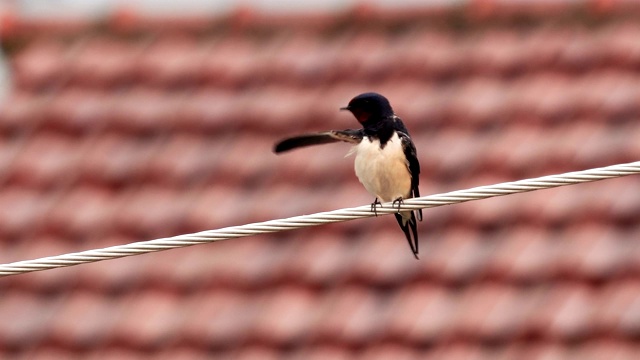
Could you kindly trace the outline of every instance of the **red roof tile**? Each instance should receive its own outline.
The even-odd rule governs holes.
[[[179,295],[164,291],[147,291],[139,294],[132,293],[124,298],[119,299],[120,307],[118,312],[113,314],[115,323],[108,337],[108,341],[128,347],[144,349],[151,349],[162,346],[164,342],[176,336],[183,315],[188,309],[182,306]]]
[[[183,101],[177,105],[175,115],[166,119],[168,123],[172,128],[195,132],[200,134],[204,133],[209,134],[221,131],[231,131],[237,128],[241,125],[239,115],[244,107],[244,97],[226,89],[210,88],[204,88],[189,93],[183,97]]]
[[[50,334],[51,340],[53,342],[72,349],[80,349],[94,347],[105,342],[110,335],[117,320],[119,310],[100,300],[101,294],[89,291],[85,291],[80,290],[72,293],[69,301],[65,301],[60,304],[58,311],[61,316],[56,316],[53,322]],[[78,319],[84,319],[79,322]]]
[[[406,240],[402,236],[400,229],[392,228],[387,229],[380,229],[377,231],[371,231],[367,234],[363,236],[356,251],[359,256],[352,264],[350,271],[355,278],[367,283],[386,285],[394,284],[409,280],[418,268],[418,263],[407,262],[405,255],[409,247]],[[396,220],[390,217],[375,220],[391,223],[390,226]]]
[[[594,323],[595,317],[595,295],[593,290],[584,285],[573,284],[562,287],[558,287],[552,291],[546,296],[541,305],[541,310],[533,323],[539,326],[538,330],[545,333],[551,339],[557,341],[581,340],[597,334],[597,329],[589,325]]]
[[[108,186],[120,186],[126,183],[133,184],[132,180],[141,180],[146,174],[150,159],[161,149],[162,139],[151,137],[124,136],[120,133],[111,133],[107,132],[92,140],[86,152],[81,154],[80,176],[82,180]]]
[[[314,292],[298,287],[292,287],[290,288],[286,287],[274,287],[272,290],[264,292],[260,314],[256,314],[255,322],[252,327],[251,334],[256,337],[258,341],[284,346],[302,341],[310,335],[310,327],[317,318],[316,314],[312,311],[318,304],[320,299]]]
[[[77,88],[73,88],[49,99],[46,104],[48,111],[41,116],[45,117],[39,125],[51,129],[74,134],[90,132],[94,129],[103,127],[106,121],[110,118],[110,114],[113,110],[114,106],[113,97],[109,92],[89,90]]]
[[[194,184],[204,181],[215,171],[210,165],[213,159],[217,158],[223,154],[224,144],[217,144],[209,141],[201,136],[187,133],[180,133],[170,137],[166,141],[152,156],[146,177],[163,185],[179,187],[185,184]],[[207,156],[202,156],[202,154],[207,154]]]
[[[46,111],[48,111],[47,106],[49,101],[49,97],[36,95],[27,91],[16,90],[8,95],[8,97],[0,108],[0,128],[4,133],[19,132],[32,129],[42,121]]]
[[[167,36],[159,38],[143,48],[139,58],[136,62],[135,75],[140,81],[151,86],[167,87],[171,88],[176,87],[189,86],[193,86],[200,82],[199,75],[202,64],[207,54],[207,48],[200,46],[196,40],[192,37],[186,36]]]
[[[17,86],[34,91],[43,90],[53,86],[58,85],[64,81],[65,69],[68,65],[68,51],[62,41],[50,38],[43,38],[30,44],[14,58],[13,64]]]
[[[276,350],[272,348],[263,345],[257,344],[244,347],[240,347],[229,356],[233,358],[250,360],[255,359],[275,360],[279,358],[280,353]]]
[[[384,325],[391,309],[382,306],[382,298],[377,297],[373,292],[368,291],[361,286],[346,286],[328,293],[322,304],[316,310],[319,317],[314,336],[319,341],[328,341],[348,344],[361,345],[375,341],[386,331]]]
[[[370,203],[372,199],[354,175],[348,145],[330,145],[274,156],[272,146],[278,139],[299,133],[358,127],[353,116],[337,110],[358,93],[375,90],[386,95],[411,132],[422,165],[421,192],[427,194],[637,160],[640,51],[637,40],[636,10],[623,4],[511,4],[486,0],[465,6],[401,12],[364,5],[342,15],[288,19],[247,9],[220,19],[152,19],[122,11],[103,26],[74,22],[69,25],[15,19],[4,39],[15,85],[0,109],[0,262],[4,263]],[[633,358],[640,321],[637,301],[640,248],[637,244],[640,195],[636,176],[426,210],[419,226],[420,260],[414,260],[393,217],[389,216],[246,238],[0,279],[0,357],[49,358],[211,358],[428,358],[441,359],[586,358]]]
[[[47,132],[33,134],[25,145],[21,152],[17,156],[9,179],[17,185],[28,187],[42,188],[73,183],[76,179],[83,148],[88,145],[88,141],[78,141],[74,138],[64,135]]]
[[[174,235],[177,230],[181,225],[183,218],[186,213],[189,199],[172,189],[153,185],[134,191],[133,191],[116,206],[115,206],[113,218],[114,226],[124,232],[149,236],[149,237]],[[157,224],[164,224],[161,228],[157,228]]]
[[[106,189],[97,187],[83,186],[67,192],[53,203],[44,220],[43,221],[50,232],[57,232],[69,237],[78,236],[83,236],[90,233],[103,235],[111,230],[114,224],[114,207],[113,194]]]
[[[309,346],[295,352],[294,355],[296,357],[303,358],[311,360],[334,359],[339,360],[343,360],[352,359],[354,356],[354,351],[351,350],[338,345],[319,345],[317,346]]]
[[[165,92],[160,89],[152,89],[144,87],[139,87],[120,92],[114,100],[113,106],[109,109],[109,117],[108,122],[111,127],[117,130],[134,133],[146,133],[156,131],[163,129],[163,124],[170,124],[170,120],[176,116],[178,106],[182,98],[182,94],[173,94],[173,96],[167,97]]]
[[[0,194],[0,230],[5,241],[9,242],[12,238],[24,236],[33,236],[35,231],[43,226],[45,215],[52,205],[57,194],[53,192],[44,194],[38,191],[26,188],[5,186]]]
[[[184,304],[192,321],[186,322],[185,324],[183,337],[202,348],[223,348],[236,349],[244,343],[245,345],[253,324],[253,319],[259,310],[258,304],[249,298],[245,292],[226,289],[211,289],[202,292],[197,296],[189,299],[190,301]]]
[[[286,266],[287,277],[295,277],[296,280],[315,286],[324,286],[342,283],[350,276],[349,272],[352,262],[352,257],[355,249],[347,242],[343,241],[343,234],[335,231],[331,232],[325,231],[321,233],[310,230],[307,231],[301,230],[292,232],[290,235],[297,244],[295,250],[290,259],[283,260]],[[336,230],[337,226],[331,228]]]
[[[54,307],[50,306],[44,306],[48,304],[45,298],[38,296],[34,296],[34,292],[24,291],[13,291],[4,295],[0,301],[0,312],[5,320],[0,325],[1,342],[4,349],[29,348],[30,343],[34,337],[41,337],[48,332],[48,327],[44,326],[50,321]]]
[[[553,244],[555,240],[550,237],[550,232],[546,232],[538,227],[526,226],[513,226],[513,229],[497,235],[495,250],[492,255],[488,271],[492,277],[511,279],[516,282],[529,283],[546,279],[550,279],[557,275],[559,263],[557,256],[557,246]]]
[[[440,342],[445,342],[451,339],[454,324],[455,310],[460,298],[449,291],[446,287],[431,286],[427,284],[416,284],[404,288],[396,293],[391,302],[390,307],[395,310],[389,320],[388,332],[391,337],[419,344],[432,344]]]
[[[420,357],[418,351],[399,344],[378,343],[370,347],[368,347],[359,353],[360,358],[373,359],[387,359],[392,358],[402,360],[406,360],[419,359]]]
[[[640,305],[637,300],[638,283],[636,281],[624,280],[613,283],[602,290],[600,299],[601,303],[597,310],[599,324],[603,330],[609,333],[619,334],[624,336],[633,337],[637,335],[639,330],[637,326],[638,311],[640,310]]]
[[[71,78],[74,84],[84,88],[88,87],[93,88],[113,88],[119,86],[125,86],[134,83],[135,71],[135,65],[142,55],[145,49],[142,44],[125,42],[105,36],[99,36],[95,37],[90,37],[80,44],[79,48],[71,60],[72,64],[68,70],[71,72]]]

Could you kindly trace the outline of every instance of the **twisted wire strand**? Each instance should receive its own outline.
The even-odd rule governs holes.
[[[160,251],[182,247],[261,234],[278,232],[375,216],[370,205],[337,210],[224,228],[115,246],[23,261],[0,265],[0,277],[100,261]],[[399,207],[389,202],[377,207],[377,214],[388,214],[395,213],[399,210],[416,210],[512,194],[532,191],[631,175],[640,173],[640,161],[630,163],[567,173],[477,187],[405,200]]]

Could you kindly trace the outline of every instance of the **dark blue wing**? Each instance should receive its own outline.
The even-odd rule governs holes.
[[[417,157],[417,153],[415,145],[410,137],[406,128],[400,119],[396,117],[395,120],[396,131],[398,132],[398,136],[400,137],[403,150],[408,163],[408,167],[412,178],[411,188],[412,192],[412,197],[420,197],[419,186],[420,165]],[[422,222],[422,210],[418,210],[418,219]]]
[[[291,150],[296,148],[315,145],[337,142],[345,142],[357,144],[361,141],[364,135],[362,129],[349,129],[340,131],[334,130],[323,132],[300,135],[284,139],[275,144],[274,149],[275,154]]]

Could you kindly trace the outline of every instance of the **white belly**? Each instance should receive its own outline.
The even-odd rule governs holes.
[[[405,199],[409,198],[411,194],[411,177],[406,159],[403,152],[401,141],[395,133],[392,138],[388,141],[384,149],[380,149],[380,145],[379,140],[370,140],[366,136],[355,148],[355,173],[359,180],[369,192],[383,202],[389,202],[401,197]]]

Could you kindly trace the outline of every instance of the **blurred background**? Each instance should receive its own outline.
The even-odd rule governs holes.
[[[640,160],[640,5],[634,1],[595,0],[359,1],[156,1],[6,0],[0,3],[0,34],[3,52],[0,70],[0,264],[278,218],[369,204],[372,200],[353,174],[353,158],[344,158],[350,145],[332,144],[275,156],[270,149],[279,138],[305,132],[358,127],[353,116],[337,110],[360,92],[376,91],[386,95],[413,135],[422,167],[421,192],[427,194]],[[640,176],[629,177],[425,210],[420,228],[420,260],[415,261],[393,216],[381,217],[216,243],[60,269],[0,278],[0,359],[193,359],[198,358],[289,359],[633,359],[640,349]]]

